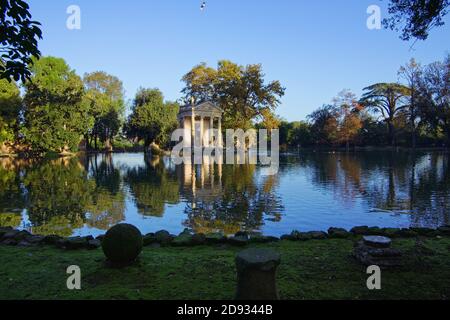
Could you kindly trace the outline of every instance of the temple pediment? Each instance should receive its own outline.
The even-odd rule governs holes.
[[[223,114],[223,110],[210,101],[207,101],[194,106],[189,105],[181,107],[179,113],[179,118],[187,117],[192,116],[193,113],[197,116],[220,118],[221,118]]]
[[[194,107],[194,110],[200,112],[204,112],[219,113],[223,114],[223,110],[222,109],[211,102],[208,101],[200,104]]]

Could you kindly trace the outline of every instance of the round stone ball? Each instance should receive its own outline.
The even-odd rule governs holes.
[[[142,250],[143,244],[143,239],[141,233],[135,226],[128,224],[118,224],[107,231],[102,242],[102,248],[105,255],[110,262],[117,264],[127,264],[136,260]]]

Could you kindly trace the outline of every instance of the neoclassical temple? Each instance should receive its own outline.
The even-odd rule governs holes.
[[[187,146],[192,146],[192,141],[195,141],[195,146],[210,147],[218,146],[223,147],[222,128],[222,120],[223,110],[211,102],[206,101],[197,105],[193,104],[181,107],[178,116],[180,127],[185,129],[184,140]],[[215,140],[214,137],[213,130],[217,133]]]

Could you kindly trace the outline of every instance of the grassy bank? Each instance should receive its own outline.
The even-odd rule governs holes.
[[[16,247],[0,246],[0,299],[233,299],[236,281],[234,261],[235,254],[243,249],[226,246],[201,246],[189,248],[164,247],[160,248],[145,247],[136,265],[119,270],[106,267],[101,249],[92,251],[64,251],[48,247],[20,248]],[[426,239],[395,239],[393,247],[402,249],[404,253],[404,268],[382,272],[382,291],[369,291],[366,287],[367,276],[364,267],[358,264],[351,256],[354,241],[345,239],[314,240],[303,242],[282,241],[275,243],[254,246],[269,247],[281,253],[282,259],[277,278],[281,299],[448,299],[450,295],[450,237]],[[66,268],[70,265],[79,265],[82,273],[82,291],[70,291],[66,289]]]

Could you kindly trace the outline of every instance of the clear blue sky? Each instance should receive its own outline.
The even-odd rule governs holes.
[[[427,42],[419,42],[410,50],[411,43],[400,41],[397,33],[384,30],[372,31],[366,28],[367,7],[372,4],[380,5],[385,15],[387,0],[324,0],[320,1],[292,0],[208,0],[206,11],[200,12],[201,0],[129,0],[125,1],[99,0],[29,0],[33,16],[43,24],[44,40],[39,44],[43,54],[63,57],[81,76],[86,72],[102,70],[117,76],[123,81],[127,96],[130,100],[140,86],[160,88],[167,99],[174,100],[179,99],[182,86],[181,77],[196,64],[205,62],[214,67],[219,59],[228,59],[241,64],[262,63],[267,80],[280,80],[287,90],[277,114],[288,120],[302,120],[314,109],[330,101],[341,89],[348,88],[360,95],[362,88],[376,82],[397,81],[397,69],[413,56],[423,63],[441,60],[450,49],[450,18],[446,18],[447,26],[434,30]],[[74,4],[81,8],[82,30],[70,30],[66,29],[67,7]]]

